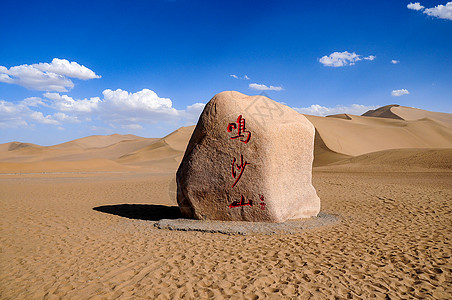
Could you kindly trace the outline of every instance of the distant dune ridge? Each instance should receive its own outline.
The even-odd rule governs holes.
[[[305,115],[316,128],[314,167],[330,166],[339,169],[345,165],[369,169],[369,165],[384,165],[388,168],[402,168],[408,164],[412,164],[419,168],[439,170],[452,168],[452,114],[442,113],[395,105],[389,105],[369,111],[360,116],[345,114],[322,117]],[[11,142],[0,145],[0,173],[78,172],[144,171],[174,172],[181,160],[195,126],[181,128],[162,138],[145,138],[133,135],[91,136],[52,146],[45,147],[29,143]]]

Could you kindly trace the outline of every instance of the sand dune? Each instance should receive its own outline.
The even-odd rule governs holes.
[[[432,119],[452,125],[452,114],[428,111],[420,109],[409,107],[400,106],[396,107],[392,107],[391,110],[392,112],[400,117],[405,120],[416,120],[426,118]]]
[[[315,131],[314,150],[314,156],[313,167],[323,166],[350,158],[350,156],[332,151],[331,149],[327,147],[317,130]]]
[[[333,171],[358,172],[452,172],[452,148],[448,149],[396,149],[386,150],[369,153],[354,157],[347,158],[330,163],[326,168],[317,168],[316,171],[326,170],[329,172]],[[320,167],[328,164],[319,164]]]
[[[189,140],[194,129],[193,125],[188,127],[182,127],[161,139],[156,141],[150,145],[136,151],[124,155],[116,160],[118,163],[130,165],[145,165],[149,166],[151,164],[158,165],[166,169],[175,169],[180,163]]]
[[[393,105],[389,105],[367,113],[362,116],[358,116],[347,114],[340,114],[326,117],[306,116],[316,127],[314,162],[315,167],[328,165],[345,159],[375,152],[402,149],[447,149],[452,148],[452,131],[451,114],[438,113]],[[15,165],[21,173],[24,169],[38,171],[41,167],[44,173],[50,170],[61,170],[66,166],[68,172],[92,169],[89,165],[92,159],[102,159],[111,161],[107,168],[106,161],[102,163],[104,169],[111,169],[116,165],[120,171],[125,169],[120,166],[129,166],[140,167],[146,170],[169,172],[177,167],[181,159],[195,126],[183,127],[160,139],[143,138],[131,135],[92,136],[53,146],[45,147],[27,143],[12,142],[0,145],[0,170],[13,170]],[[434,152],[425,151],[426,155],[431,154]],[[353,164],[357,161],[346,161]],[[58,161],[58,165],[50,166]],[[78,162],[69,164],[63,162]],[[401,155],[400,150],[396,155]]]
[[[400,106],[399,105],[393,104],[392,105],[388,105],[378,108],[374,110],[370,110],[364,113],[362,116],[375,117],[385,118],[396,119],[402,119],[402,118],[394,113],[391,109],[391,108]]]
[[[53,146],[51,147],[55,149],[79,148],[83,149],[96,148],[100,148],[109,146],[117,143],[122,141],[140,139],[142,138],[134,135],[124,135],[114,134],[106,136],[99,135],[89,136]]]
[[[371,110],[363,114],[362,116],[376,117],[397,119],[406,120],[406,121],[417,120],[427,118],[446,123],[452,126],[452,114],[436,112],[433,112],[416,108],[396,105],[386,105],[388,106],[381,107],[375,110]]]
[[[373,152],[392,149],[411,148],[452,148],[452,126],[447,123],[427,118],[407,121],[399,119],[395,119],[348,115],[349,119],[311,116],[305,115],[314,125],[327,148],[334,152],[351,156],[356,156]]]
[[[136,171],[136,167],[140,167],[146,171],[155,171],[164,172],[173,171],[179,164],[192,133],[194,126],[180,128],[172,133],[162,138],[143,138],[132,135],[92,136],[53,146],[46,147],[30,144],[15,142],[0,145],[0,173],[14,173],[16,168],[16,173],[33,172],[85,172],[90,170],[109,171],[116,169],[120,171],[130,170],[129,165]]]
[[[149,138],[143,138],[131,135],[120,135],[116,134],[111,136],[93,136],[76,140],[58,145],[45,147],[32,144],[14,142],[0,145],[0,172],[13,172],[16,167],[18,173],[28,172],[76,172],[89,170],[95,171],[97,167],[99,171],[113,170],[115,169],[123,171],[129,169],[113,161],[126,154],[135,151],[153,143],[159,139]]]

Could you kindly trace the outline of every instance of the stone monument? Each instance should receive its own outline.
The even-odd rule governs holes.
[[[312,169],[315,128],[305,117],[289,107],[263,96],[248,96],[232,90],[216,94],[205,106],[190,140],[176,175],[177,187],[177,201],[184,217],[209,220],[270,222],[283,222],[287,220],[316,216],[320,209],[320,200],[312,184]]]

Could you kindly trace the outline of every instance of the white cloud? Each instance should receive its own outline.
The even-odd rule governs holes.
[[[37,110],[41,106],[47,106],[42,100],[41,98],[35,97],[31,98],[27,98],[17,103],[0,100],[0,128],[10,128],[27,127],[36,123],[51,125],[61,125],[61,123],[77,123],[81,121],[75,116],[67,115],[58,111],[52,115],[45,115],[40,111],[29,109],[34,106]]]
[[[269,90],[276,91],[280,91],[285,90],[280,86],[267,86],[264,84],[251,83],[250,85],[249,83],[249,88],[255,90],[264,91]]]
[[[20,65],[8,69],[4,66],[0,66],[0,81],[6,83],[19,85],[31,90],[50,91],[56,91],[63,92],[73,88],[74,86],[73,82],[69,79],[61,75],[54,73],[45,72],[41,71],[30,65]]]
[[[33,64],[32,66],[42,71],[49,72],[61,75],[72,78],[75,78],[83,80],[93,79],[102,77],[86,67],[75,62],[70,62],[66,59],[62,59],[54,58],[51,63],[45,63]]]
[[[249,78],[246,74],[242,77],[240,77],[234,74],[231,74],[230,77],[237,79],[250,80],[250,76]]]
[[[186,120],[186,125],[196,124],[199,118],[199,117],[203,110],[205,106],[205,104],[203,103],[194,103],[194,104],[187,106],[187,107],[184,113],[184,116]]]
[[[53,102],[52,106],[56,109],[60,111],[68,112],[81,113],[89,113],[94,111],[98,108],[100,101],[101,101],[99,97],[95,97],[88,99],[76,100],[66,95],[61,95],[57,93],[44,93],[44,97],[54,101]]]
[[[445,5],[438,5],[432,8],[429,8],[425,9],[423,13],[433,17],[435,17],[443,19],[452,20],[452,1],[450,2],[449,2]]]
[[[44,116],[42,112],[34,111],[30,114],[30,118],[35,121],[39,123],[50,125],[60,125],[60,124],[57,120],[53,119],[51,115]]]
[[[372,61],[377,57],[373,55],[369,55],[371,56],[364,57],[364,60],[367,60]]]
[[[8,101],[0,100],[0,128],[8,128],[25,127],[29,124],[23,119],[24,112],[29,112],[26,106],[22,105],[16,105]]]
[[[347,106],[340,105],[333,107],[327,107],[316,104],[309,107],[301,108],[292,108],[295,110],[299,112],[299,113],[311,115],[324,116],[345,113],[355,115],[360,115],[366,112],[366,111],[375,109],[380,106],[367,106],[358,104],[354,104]]]
[[[409,3],[407,6],[408,9],[414,10],[418,11],[424,9],[424,6],[420,5],[420,3],[418,2],[414,2],[416,3]]]
[[[130,130],[142,130],[143,128],[144,127],[138,124],[128,124],[126,125],[122,125],[122,128]]]
[[[408,94],[410,94],[410,92],[406,89],[400,89],[398,90],[393,90],[391,93],[392,96],[398,96],[396,97]]]
[[[391,60],[392,65],[393,64],[397,64],[401,62],[398,60],[393,60],[395,59]]]
[[[74,99],[67,95],[61,95],[58,93],[45,93],[44,96],[51,101],[48,106],[60,112],[69,113],[85,117],[90,116],[97,117],[109,124],[116,124],[120,126],[127,126],[131,124],[144,123],[155,123],[159,121],[170,122],[176,122],[184,118],[188,122],[196,122],[198,117],[204,106],[204,103],[196,103],[187,107],[186,110],[178,110],[173,107],[171,99],[159,97],[153,90],[146,89],[133,93],[120,89],[114,90],[108,89],[103,91],[103,100],[99,97],[94,97],[87,99]],[[69,117],[64,121],[70,121]]]
[[[42,101],[44,100],[38,97],[30,97],[21,101],[20,104],[24,105],[25,106],[29,107],[48,106]]]
[[[0,65],[0,82],[19,85],[31,90],[48,91],[64,92],[74,87],[74,83],[69,78],[75,78],[84,80],[96,78],[100,78],[100,76],[96,75],[93,71],[75,62],[70,62],[64,59],[54,58],[51,63],[41,63],[29,65],[25,64],[8,68]]]
[[[160,98],[153,90],[145,89],[135,93],[130,93],[121,89],[113,90],[108,89],[103,91],[104,99],[102,103],[103,108],[111,110],[120,113],[126,112],[130,114],[131,112],[140,115],[148,113],[167,115],[178,115],[177,110],[172,107],[172,101],[168,98]]]
[[[144,124],[151,124],[162,122],[176,126],[189,125],[196,123],[205,105],[204,103],[195,103],[188,106],[184,109],[178,110],[173,107],[171,99],[159,97],[154,91],[147,89],[132,93],[120,89],[114,90],[106,89],[103,93],[103,97],[94,97],[87,99],[75,99],[67,95],[62,95],[58,93],[44,93],[44,98],[34,97],[25,99],[16,103],[0,100],[0,128],[32,127],[36,124],[63,126],[68,123],[85,123],[90,126],[104,125],[114,129],[123,128],[130,130],[139,130],[144,128]]]
[[[81,121],[75,116],[71,116],[64,113],[59,112],[54,114],[53,113],[53,117],[57,120],[58,120],[62,122],[76,123],[80,123]]]
[[[327,56],[323,56],[323,57],[319,59],[319,62],[323,64],[324,66],[335,67],[341,67],[350,65],[354,65],[357,61],[366,60],[370,60],[370,61],[374,60],[377,56],[371,55],[367,56],[363,58],[359,55],[354,52],[351,53],[347,51],[343,51],[345,52],[334,52],[331,54]]]

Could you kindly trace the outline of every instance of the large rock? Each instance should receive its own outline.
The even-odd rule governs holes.
[[[302,115],[290,108],[263,96],[248,96],[232,90],[215,95],[206,105],[190,140],[177,173],[177,200],[183,216],[190,218],[218,220],[246,221],[283,222],[288,219],[304,218],[318,215],[320,208],[320,201],[312,184],[312,169],[314,136],[315,130],[312,124]]]

